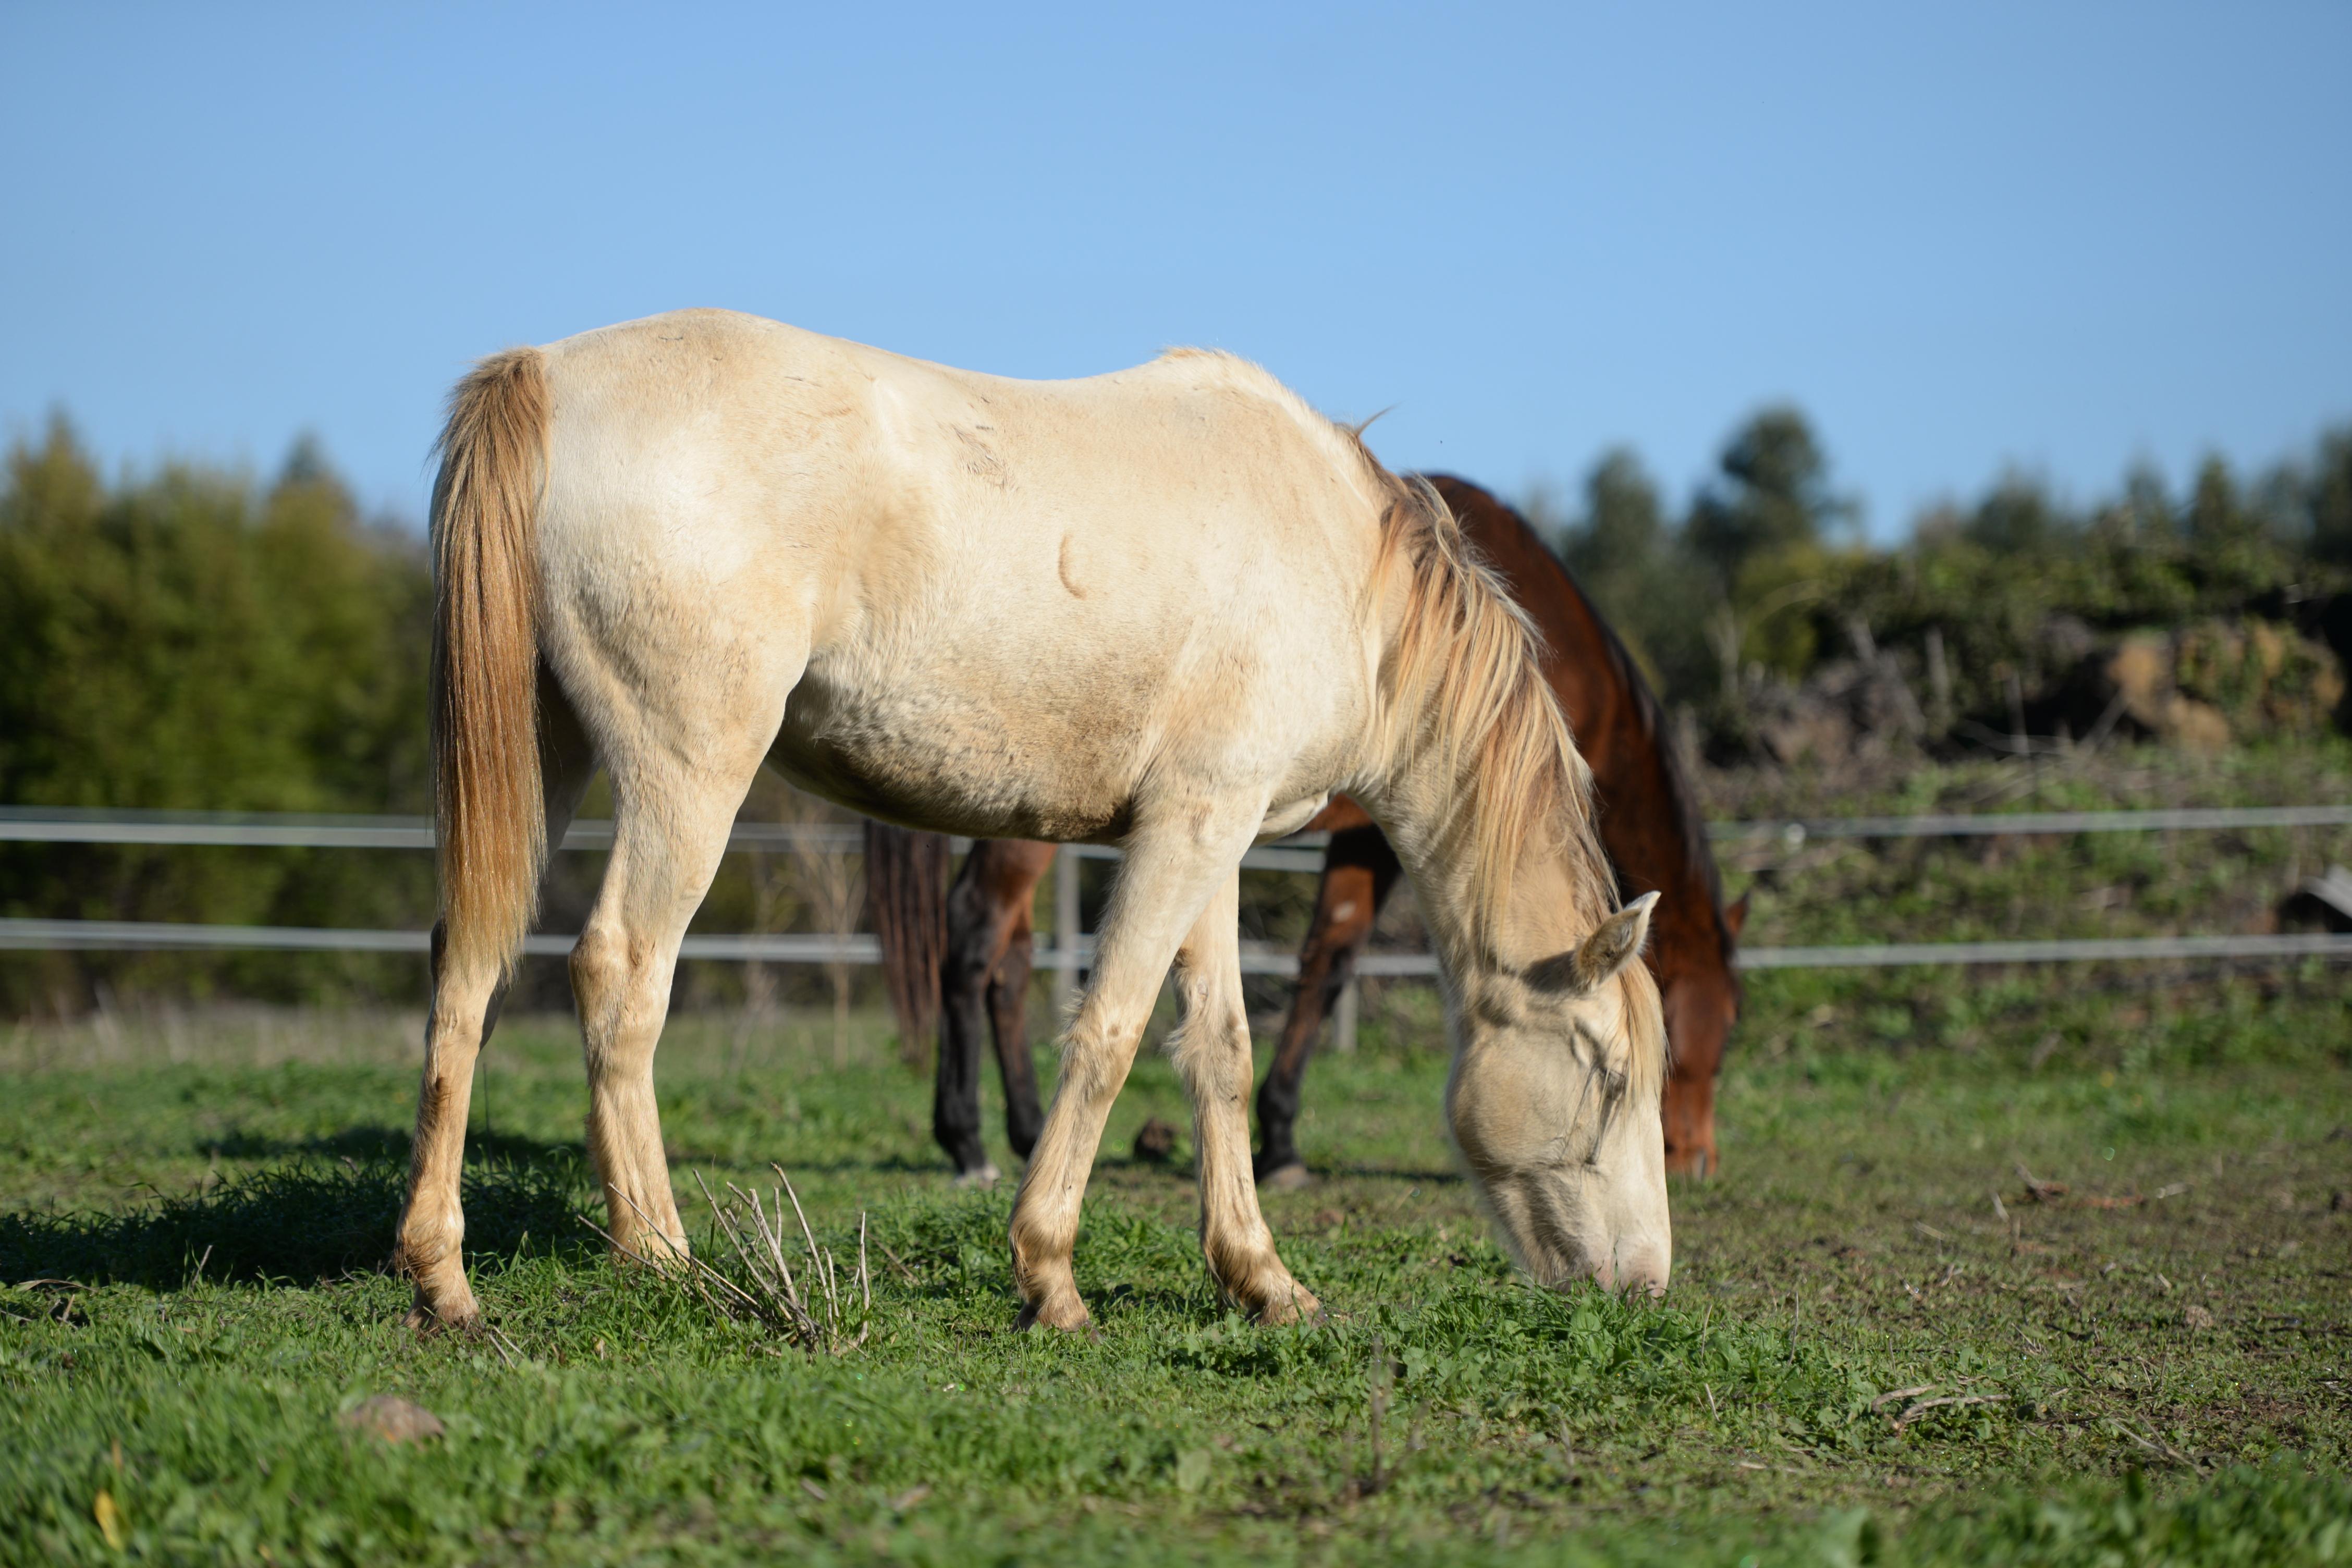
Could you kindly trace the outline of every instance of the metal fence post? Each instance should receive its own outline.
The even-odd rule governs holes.
[[[1055,856],[1055,963],[1053,984],[1055,1027],[1059,1030],[1078,982],[1075,955],[1083,929],[1079,887],[1080,857],[1069,847],[1064,846]]]
[[[1334,1049],[1341,1055],[1352,1055],[1357,1051],[1360,1001],[1360,981],[1352,973],[1343,984],[1337,1005],[1334,1025]]]

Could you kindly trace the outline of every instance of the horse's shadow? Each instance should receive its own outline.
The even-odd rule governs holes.
[[[310,1140],[289,1142],[232,1136],[206,1145],[225,1157],[281,1161],[126,1213],[0,1213],[0,1279],[59,1279],[88,1284],[129,1283],[158,1289],[180,1289],[196,1279],[304,1284],[389,1268],[407,1173],[408,1135],[388,1128],[360,1127]],[[525,1255],[582,1255],[602,1245],[578,1217],[592,1199],[593,1183],[579,1147],[503,1134],[470,1142],[463,1193],[468,1263],[503,1261]]]
[[[313,1158],[364,1163],[407,1165],[414,1139],[406,1129],[372,1124],[305,1139],[269,1138],[238,1131],[203,1141],[199,1147],[204,1153],[224,1159],[259,1161]],[[468,1166],[478,1162],[502,1166],[580,1166],[585,1157],[580,1142],[541,1140],[517,1133],[467,1131],[464,1155]]]

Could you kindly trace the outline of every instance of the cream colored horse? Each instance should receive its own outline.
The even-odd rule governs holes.
[[[1339,790],[1370,808],[1400,852],[1441,951],[1455,1057],[1446,1100],[1452,1132],[1512,1249],[1536,1279],[1664,1287],[1671,1258],[1658,1100],[1664,1043],[1654,983],[1638,962],[1649,901],[1616,912],[1587,813],[1587,778],[1517,615],[1428,489],[1404,484],[1270,376],[1226,355],[1188,351],[1089,381],[1026,384],[950,369],[731,313],[696,310],[489,358],[455,391],[433,510],[438,595],[434,684],[443,908],[410,1191],[398,1237],[423,1321],[467,1322],[478,1310],[461,1263],[458,1175],[472,1067],[533,909],[545,850],[600,766],[613,780],[617,835],[598,900],[570,961],[591,1087],[588,1138],[617,1240],[640,1251],[682,1246],[650,1071],[680,942],[761,761],[837,803],[908,825],[974,836],[1122,843],[1128,858],[1101,930],[1094,979],[1063,1035],[1060,1079],[1010,1226],[1023,1321],[1075,1330],[1088,1319],[1070,1270],[1081,1201],[1105,1122],[1171,963],[1178,968],[1184,1022],[1171,1049],[1194,1105],[1204,1256],[1222,1292],[1265,1321],[1318,1310],[1280,1259],[1256,1203],[1244,1110],[1253,1070],[1236,946],[1237,862],[1251,844],[1297,829]]]

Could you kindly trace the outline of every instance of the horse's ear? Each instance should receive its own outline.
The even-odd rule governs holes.
[[[1528,972],[1528,979],[1539,989],[1579,995],[1588,994],[1612,979],[1637,959],[1646,940],[1652,910],[1660,895],[1655,890],[1646,893],[1607,919],[1573,950],[1539,962]]]
[[[1749,908],[1749,893],[1744,891],[1739,899],[1723,910],[1724,924],[1735,942],[1739,940]]]

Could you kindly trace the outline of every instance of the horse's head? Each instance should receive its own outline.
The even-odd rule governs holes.
[[[1662,984],[1664,1016],[1672,1050],[1672,1069],[1665,1088],[1663,1114],[1666,1169],[1673,1173],[1706,1178],[1718,1169],[1714,1113],[1715,1089],[1727,1039],[1741,1008],[1742,990],[1732,955],[1748,907],[1745,895],[1700,929],[1664,932],[1654,963]]]
[[[1517,970],[1498,969],[1462,979],[1457,1021],[1460,1036],[1446,1101],[1452,1131],[1513,1253],[1538,1283],[1557,1287],[1589,1278],[1607,1286],[1664,1291],[1671,1266],[1671,1241],[1660,1115],[1664,1033],[1656,986],[1639,959],[1656,894],[1647,895],[1610,917],[1573,949]]]

